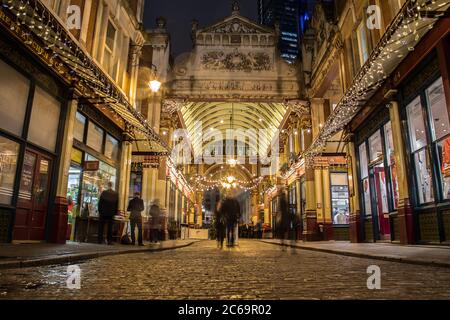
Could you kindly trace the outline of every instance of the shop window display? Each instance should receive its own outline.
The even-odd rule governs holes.
[[[392,129],[390,120],[384,127],[385,144],[386,150],[386,160],[387,165],[390,169],[390,178],[391,188],[393,195],[393,208],[396,209],[398,208],[398,203],[399,197],[398,192],[398,186],[397,167],[395,159],[394,146],[393,142]]]
[[[331,181],[331,193],[332,211],[332,215],[333,223],[338,225],[349,224],[349,197],[348,182],[347,173],[333,173],[330,175]]]
[[[76,120],[74,126],[74,138],[81,142],[85,141],[84,140],[84,133],[86,122],[86,117],[81,114],[78,111],[76,114]]]
[[[92,216],[98,217],[98,203],[101,192],[107,189],[108,182],[113,182],[113,188],[115,189],[116,182],[116,178],[117,170],[113,167],[103,162],[88,154],[86,154],[85,161],[99,161],[99,170],[95,171],[83,171],[83,177],[82,198],[81,203],[86,203],[89,211],[89,215]]]
[[[366,143],[362,143],[359,147],[359,151],[360,173],[362,182],[363,194],[362,193],[363,199],[364,211],[366,216],[370,216],[372,212],[371,208],[370,193],[370,187],[368,175],[368,161],[367,156]]]

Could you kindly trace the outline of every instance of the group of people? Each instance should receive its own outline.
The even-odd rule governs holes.
[[[108,189],[102,192],[98,204],[99,217],[98,232],[98,244],[104,244],[104,228],[107,227],[107,244],[112,246],[113,240],[112,235],[113,217],[118,213],[118,204],[119,200],[118,193],[114,190],[111,181],[108,185]],[[138,245],[143,247],[143,220],[142,213],[144,210],[144,203],[141,198],[140,193],[136,192],[133,199],[130,200],[127,209],[130,214],[131,242],[132,246],[136,244],[136,240],[135,231],[137,226],[138,232]],[[150,227],[150,240],[157,243],[162,238],[161,234],[162,226],[161,218],[162,214],[159,205],[159,200],[155,199],[150,206],[149,213],[151,218]]]
[[[255,224],[251,223],[242,225],[239,227],[239,231],[240,237],[245,238],[251,238],[262,239],[263,231],[263,227],[262,223],[259,221]]]
[[[215,221],[214,219],[216,234],[216,238],[218,247],[223,248],[223,244],[226,237],[227,240],[227,246],[232,246],[235,244],[236,236],[236,227],[239,221],[241,215],[239,202],[234,198],[230,197],[226,197],[221,201],[217,204],[215,211]]]

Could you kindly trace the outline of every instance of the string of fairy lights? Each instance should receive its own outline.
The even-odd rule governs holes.
[[[125,95],[82,48],[57,18],[39,0],[1,0],[2,8],[8,10],[14,17],[10,27],[11,31],[20,30],[25,44],[30,45],[35,37],[41,41],[44,46],[45,53],[50,55],[49,66],[67,66],[67,73],[63,68],[59,68],[61,76],[71,80],[83,93],[84,98],[93,99],[98,99],[111,110],[116,120],[124,120],[127,125],[144,134],[150,142],[156,142],[163,150],[168,151],[168,146],[147,122],[143,115],[132,106]]]
[[[326,144],[334,135],[345,127],[359,111],[363,103],[368,100],[383,83],[395,68],[397,64],[395,62],[402,60],[410,51],[413,51],[415,46],[420,40],[433,26],[437,18],[445,13],[448,8],[450,1],[440,0],[425,0],[421,1],[415,0],[407,0],[399,13],[387,30],[367,61],[359,71],[355,78],[350,88],[345,94],[322,128],[319,134],[315,139],[310,147],[303,153],[301,158],[305,158],[306,166],[313,166],[315,157],[321,153]]]

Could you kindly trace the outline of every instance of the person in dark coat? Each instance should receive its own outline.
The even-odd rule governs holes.
[[[278,232],[279,237],[282,241],[283,246],[284,245],[284,241],[288,238],[288,234],[290,229],[290,225],[291,223],[289,214],[287,196],[285,191],[283,191],[280,196],[279,213],[280,217],[279,221]]]
[[[215,216],[215,224],[216,234],[217,246],[221,248],[222,250],[225,236],[225,221],[224,217],[221,212],[221,202],[218,202],[214,212]]]
[[[240,207],[238,201],[235,199],[227,197],[222,203],[221,214],[225,219],[226,223],[227,231],[226,229],[227,235],[227,246],[234,246],[235,236],[235,228],[236,224],[239,220],[240,214]]]
[[[103,191],[100,196],[100,199],[98,204],[99,218],[98,239],[98,243],[101,244],[103,243],[103,235],[105,223],[107,226],[107,241],[108,245],[112,245],[112,234],[113,218],[116,214],[118,210],[118,193],[112,189],[113,185],[110,181],[108,184],[108,190]]]
[[[143,241],[142,220],[142,216],[141,214],[144,209],[144,205],[143,201],[140,197],[140,193],[136,192],[133,199],[129,203],[127,209],[130,213],[130,219],[131,233],[132,245],[135,245],[135,227],[138,226],[138,242],[139,246],[144,246]]]
[[[158,243],[160,237],[161,221],[162,217],[161,211],[159,205],[159,200],[155,199],[151,204],[149,212],[149,214],[151,218],[150,225],[150,241],[153,242]]]

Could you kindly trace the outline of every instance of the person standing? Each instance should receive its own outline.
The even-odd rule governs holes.
[[[113,190],[113,186],[112,182],[108,182],[108,189],[102,192],[100,196],[100,199],[98,204],[99,218],[98,239],[98,243],[101,244],[103,243],[103,237],[105,223],[107,226],[107,241],[108,245],[112,245],[112,232],[113,218],[116,214],[118,210],[118,193]]]
[[[280,196],[279,212],[280,218],[280,222],[278,227],[278,231],[284,250],[284,246],[285,240],[287,240],[289,236],[290,225],[291,223],[289,215],[289,211],[287,197],[285,190],[283,190]]]
[[[135,229],[137,225],[138,231],[138,245],[143,247],[143,241],[142,220],[142,216],[141,214],[144,209],[144,205],[143,201],[140,197],[140,193],[136,192],[133,199],[131,199],[128,205],[127,211],[131,212],[130,213],[130,219],[131,233],[132,245],[135,245]]]

